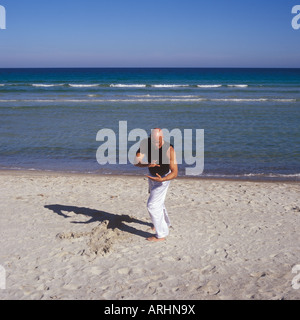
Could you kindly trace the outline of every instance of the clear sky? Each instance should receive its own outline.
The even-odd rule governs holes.
[[[300,30],[294,30],[290,24],[294,15],[290,12],[294,5],[300,4],[300,0],[144,0],[0,0],[0,4],[6,8],[7,30],[0,30],[0,67],[296,67],[300,68]]]

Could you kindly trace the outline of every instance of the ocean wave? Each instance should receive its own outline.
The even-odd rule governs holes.
[[[110,84],[110,87],[123,88],[139,88],[146,87],[146,84]]]
[[[82,88],[95,87],[99,86],[99,84],[68,84],[68,86],[78,88]]]
[[[237,99],[233,98],[227,99],[228,98],[223,99],[219,99],[199,98],[184,98],[180,97],[153,98],[155,99],[148,97],[150,98],[136,99],[115,99],[99,100],[101,101],[116,102],[120,101],[121,102],[170,102],[199,102],[203,101],[212,102],[265,102],[269,101],[274,102],[295,102],[298,100],[296,99],[267,99],[263,98],[259,99]]]
[[[166,98],[164,99],[169,98],[192,98],[194,99],[201,98],[201,96],[189,95],[178,95],[174,96],[160,95],[156,95],[147,94],[143,95],[126,95],[126,97],[143,98]]]
[[[141,83],[134,83],[130,84],[122,83],[69,83],[23,83],[1,83],[0,87],[16,88],[20,87],[34,87],[39,88],[64,87],[65,89],[86,88],[119,88],[134,88],[157,89],[180,89],[184,90],[185,89],[199,89],[222,90],[236,90],[250,88],[247,90],[259,90],[260,92],[265,89],[266,90],[278,90],[286,92],[288,91],[298,93],[299,86],[292,86],[279,85],[271,86],[267,84],[262,85],[258,84],[223,84],[219,83],[213,84],[199,84],[195,83],[183,84],[171,84],[163,83],[159,84]]]
[[[39,102],[43,103],[48,102],[73,102],[77,103],[84,102],[204,102],[202,101],[209,102],[266,102],[295,102],[300,101],[299,99],[289,98],[225,98],[206,98],[199,96],[188,95],[174,96],[152,95],[127,95],[128,98],[118,98],[110,97],[106,98],[100,94],[88,94],[87,97],[92,98],[101,98],[99,99],[58,99],[60,98],[50,99],[0,99],[0,102]]]
[[[32,84],[33,87],[51,87],[62,86],[65,84]]]
[[[282,99],[252,98],[254,99],[243,98],[239,99],[235,98],[202,98],[196,97],[194,98],[181,96],[183,97],[170,96],[172,97],[151,97],[146,96],[144,97],[138,97],[131,99],[113,99],[109,98],[109,99],[105,98],[101,99],[0,99],[0,102],[39,102],[43,103],[48,102],[73,102],[77,103],[84,102],[204,102],[202,101],[211,102],[295,102],[299,100],[295,99]],[[88,97],[101,97],[101,95],[88,95]]]
[[[278,98],[280,99],[274,98],[222,98],[218,99],[207,99],[210,101],[236,102],[268,102],[266,101],[275,102],[295,102],[298,100],[296,99],[284,99]]]
[[[159,98],[155,99],[151,98],[140,98],[142,99],[137,98],[135,99],[18,99],[20,100],[14,99],[0,99],[0,102],[34,102],[45,103],[66,102],[72,102],[76,103],[87,102],[189,102],[206,101],[210,101],[209,99],[201,98],[192,99],[174,98]]]
[[[248,177],[262,177],[279,178],[295,178],[300,177],[300,173],[287,174],[273,173],[249,173],[247,174],[243,174],[243,176]]]
[[[99,100],[81,99],[9,99],[3,100],[5,99],[0,99],[0,102],[27,102],[25,103],[32,102],[46,103],[59,102],[82,102],[99,101],[106,101],[104,100]]]
[[[216,85],[197,85],[197,87],[202,88],[215,88],[222,87],[222,85],[218,85],[220,84]]]
[[[181,84],[154,84],[152,85],[151,86],[151,87],[160,88],[169,88],[184,87],[189,87],[189,85]]]
[[[298,181],[300,177],[300,173],[283,174],[277,173],[250,173],[232,174],[228,173],[228,174],[209,173],[205,173],[200,176],[200,177],[204,178],[223,179],[229,179],[246,180],[269,181],[276,180],[280,181],[284,180],[291,181]]]
[[[203,98],[191,99],[173,98],[160,98],[154,99],[148,98],[150,99],[144,98],[142,99],[114,99],[102,100],[100,101],[113,102],[193,102],[208,101],[208,99]]]
[[[126,95],[127,97],[142,98],[146,98],[144,97],[148,98],[152,98],[165,97],[160,95],[154,95],[146,94],[144,95]]]
[[[226,85],[229,87],[235,87],[244,88],[249,86],[246,84],[235,84],[231,85]]]
[[[295,102],[298,100],[296,99],[269,99],[270,101],[285,102]]]

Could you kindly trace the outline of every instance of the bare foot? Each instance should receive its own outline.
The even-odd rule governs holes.
[[[163,241],[167,239],[165,238],[158,238],[154,236],[152,237],[150,237],[145,240],[154,242]]]

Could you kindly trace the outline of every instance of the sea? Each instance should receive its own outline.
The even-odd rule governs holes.
[[[204,141],[203,150],[204,167],[198,178],[246,179],[255,180],[279,180],[300,181],[300,69],[196,68],[95,68],[7,69],[0,69],[0,169],[12,170],[63,171],[95,174],[146,175],[148,169],[135,167],[130,163],[100,164],[97,160],[97,150],[106,141],[97,141],[97,133],[103,129],[109,129],[116,134],[116,149],[119,142],[118,138],[120,121],[126,121],[128,132],[138,128],[150,134],[152,128],[179,129],[184,137],[184,129],[190,129],[195,138],[197,129],[202,129]],[[185,168],[193,165],[185,163],[183,156],[183,161],[179,165],[179,177],[189,176]],[[196,154],[196,138],[191,142],[194,156]],[[131,141],[127,146],[129,150],[135,142]]]

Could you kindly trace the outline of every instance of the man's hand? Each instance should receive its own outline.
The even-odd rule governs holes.
[[[150,163],[145,163],[143,162],[144,154],[138,153],[137,154],[134,161],[134,165],[137,167],[142,167],[140,168],[149,167],[147,168],[152,167],[160,167],[160,165],[155,163],[158,161],[156,160],[154,160]]]
[[[158,182],[162,182],[165,181],[164,178],[162,178],[157,172],[156,175],[158,177],[146,176],[150,179]]]
[[[171,180],[176,178],[178,174],[178,167],[176,159],[175,151],[173,147],[170,147],[169,149],[170,161],[170,167],[171,173],[162,178],[158,173],[156,173],[156,177],[148,176],[147,177],[152,180],[159,182],[162,182]],[[156,166],[158,166],[157,164]]]
[[[160,165],[155,163],[158,161],[156,160],[152,161],[149,165],[148,163],[148,167],[160,167]]]

